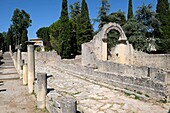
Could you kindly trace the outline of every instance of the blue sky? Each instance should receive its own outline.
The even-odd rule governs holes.
[[[0,32],[7,31],[11,23],[11,20],[14,10],[17,8],[24,10],[28,13],[29,13],[32,20],[32,25],[28,30],[28,35],[29,39],[32,38],[36,38],[36,32],[39,28],[43,27],[47,27],[51,25],[51,24],[59,19],[61,10],[61,6],[62,0],[0,0],[1,7],[0,8]],[[128,0],[109,0],[110,5],[111,3],[110,13],[113,12],[117,11],[120,9],[127,14],[128,4]],[[96,18],[98,13],[98,9],[100,6],[100,1],[102,0],[86,0],[86,1],[88,5],[90,17],[91,19],[95,19]],[[137,7],[142,5],[143,3],[147,4],[152,3],[153,9],[154,10],[155,10],[157,2],[157,0],[133,0],[133,9],[135,14],[135,12]],[[78,0],[68,0],[68,5],[71,4],[72,4]],[[95,31],[97,27],[97,23],[94,27]]]

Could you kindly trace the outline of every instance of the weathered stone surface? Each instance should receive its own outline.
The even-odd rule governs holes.
[[[84,79],[80,76],[75,76],[71,73],[70,73],[65,70],[61,70],[63,69],[64,66],[59,64],[56,66],[54,62],[44,62],[37,60],[36,59],[36,64],[38,68],[36,68],[36,72],[43,72],[41,71],[47,72],[51,75],[53,75],[53,77],[49,78],[48,81],[50,87],[52,87],[63,95],[69,95],[74,97],[77,101],[78,106],[78,111],[86,113],[89,113],[89,111],[93,113],[104,112],[108,113],[121,112],[159,112],[161,113],[166,112],[170,109],[168,109],[169,103],[162,106],[162,104],[153,102],[146,102],[138,100],[133,99],[130,97],[128,97],[121,93],[112,89],[106,88],[106,87],[95,84],[91,81],[87,81],[90,79]],[[79,66],[74,68],[76,69],[72,71],[75,72],[75,70],[81,70],[78,72],[82,74],[80,75],[85,75],[83,74],[87,72]],[[74,69],[73,68],[73,64],[72,66],[67,64],[69,66],[64,68]],[[102,106],[104,108],[110,107],[107,109],[102,109],[101,111]],[[92,72],[91,76],[92,75],[91,77],[95,77]],[[90,98],[92,97],[98,97],[96,98]],[[60,68],[57,67],[59,66],[63,68]],[[90,70],[88,70],[89,72],[90,74]],[[97,82],[97,83],[101,84],[98,82]]]
[[[37,73],[37,80],[36,87],[37,101],[37,108],[44,109],[46,105],[46,101],[47,87],[47,74],[45,73]]]
[[[59,94],[58,93],[53,91],[54,92],[50,92],[47,96],[47,100],[46,98],[47,103],[46,106],[49,112],[52,113],[76,113],[77,111],[77,103],[75,99],[73,97],[69,97],[63,96]]]
[[[29,45],[27,46],[28,52],[28,91],[30,94],[33,93],[33,89],[34,85],[33,87],[35,76],[35,60],[34,49],[34,45]]]

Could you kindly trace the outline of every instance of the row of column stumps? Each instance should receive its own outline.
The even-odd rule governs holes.
[[[22,59],[21,61],[22,57],[21,54],[21,50],[22,49],[18,48],[17,53],[17,63],[16,67],[20,76],[23,80],[23,85],[28,85],[28,92],[29,94],[33,94],[34,93],[34,89],[35,73],[35,60],[34,45],[28,45],[27,48],[28,57],[28,61],[26,64]],[[36,93],[37,99],[37,108],[42,109],[46,108],[46,104],[47,86],[47,73],[37,73]],[[61,112],[64,113],[76,113],[76,101],[74,99],[65,97],[63,98],[59,98],[61,99],[57,100],[61,105]],[[20,67],[22,67],[23,65],[23,68]],[[21,65],[22,63],[22,66]]]

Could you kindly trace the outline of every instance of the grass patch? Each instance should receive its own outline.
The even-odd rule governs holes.
[[[125,92],[123,93],[127,96],[130,96],[132,94]]]
[[[134,95],[135,97],[135,99],[140,100],[140,97],[136,95]]]
[[[137,91],[137,95],[138,94],[142,95],[143,93],[139,91]]]
[[[166,104],[168,102],[166,98],[163,99],[158,102]]]

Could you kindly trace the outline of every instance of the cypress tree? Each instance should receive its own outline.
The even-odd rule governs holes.
[[[6,38],[7,42],[6,40],[7,44],[7,47],[9,47],[9,45],[12,45],[12,40],[13,36],[11,28],[8,28],[8,30]]]
[[[128,18],[127,16],[128,20],[132,18],[133,18],[133,11],[132,0],[129,0],[128,11]]]
[[[62,9],[60,19],[60,23],[61,21],[60,26],[61,32],[60,32],[58,40],[58,49],[59,49],[58,51],[61,57],[64,58],[69,58],[71,53],[71,47],[70,43],[71,39],[70,32],[70,27],[68,13],[67,0],[62,0]]]
[[[22,33],[21,42],[22,46],[20,47],[22,47],[22,51],[25,52],[27,51],[27,44],[24,42],[28,41],[27,33],[27,29],[24,29]]]
[[[86,43],[84,42],[89,42],[93,37],[93,31],[89,16],[89,13],[87,4],[85,0],[82,0],[81,13],[79,18],[78,16],[77,22],[78,20],[77,30],[80,30],[78,31],[77,32],[77,44],[78,54],[82,53],[81,52],[81,44]]]
[[[170,22],[169,24],[170,20],[170,16],[169,5],[168,0],[158,0],[157,6],[156,8],[157,16],[156,16],[159,20],[161,23],[161,28],[163,32],[160,34],[158,34],[158,38],[160,38],[161,42],[162,43],[159,43],[160,50],[166,52],[170,52],[170,31],[169,33],[170,29]]]
[[[109,5],[108,0],[101,0],[101,7],[99,9],[98,13],[98,17],[99,21],[98,19],[99,23],[99,28],[102,28],[104,24],[108,23],[108,17],[107,13],[109,12],[110,8],[110,3]]]

